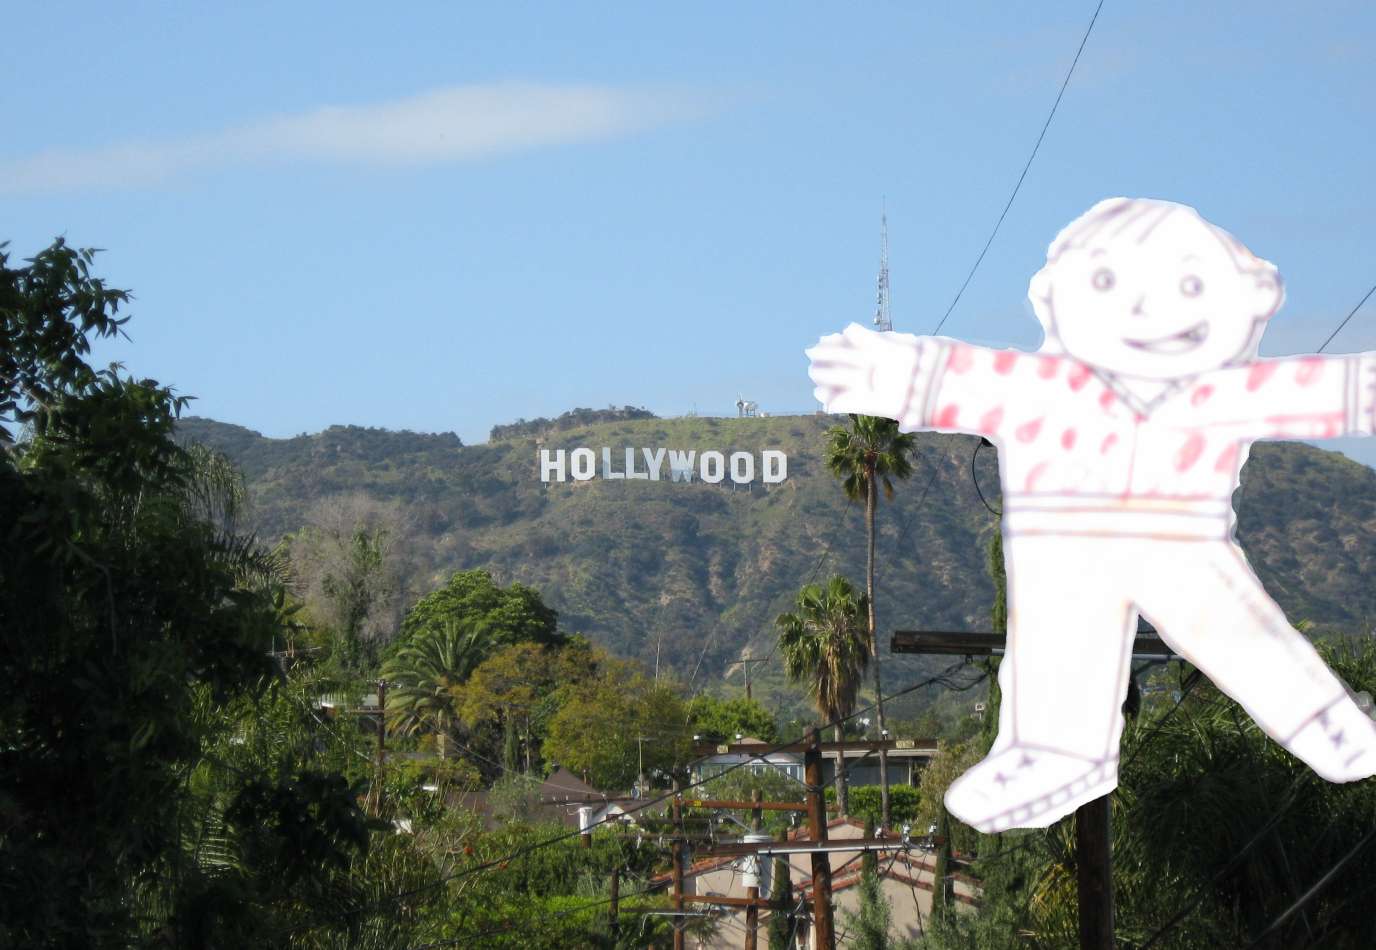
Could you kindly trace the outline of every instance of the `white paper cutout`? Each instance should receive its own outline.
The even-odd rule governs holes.
[[[982,434],[998,447],[1004,506],[1002,524],[1008,580],[1008,649],[998,677],[1003,693],[998,736],[988,756],[951,785],[945,799],[951,813],[985,833],[1012,827],[1043,827],[1116,787],[1122,715],[1138,613],[1152,621],[1162,639],[1244,707],[1261,728],[1331,782],[1348,782],[1376,774],[1376,726],[1263,589],[1234,539],[1231,499],[1252,440],[1371,435],[1376,414],[1376,354],[1258,359],[1256,350],[1267,321],[1284,300],[1277,270],[1189,207],[1157,200],[1114,198],[1098,203],[1058,235],[1028,292],[1046,339],[1037,353],[981,348],[948,338],[874,332],[855,324],[808,349],[816,395],[827,410],[895,418],[903,429]]]

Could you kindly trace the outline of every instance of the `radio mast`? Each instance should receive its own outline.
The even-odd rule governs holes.
[[[880,268],[878,276],[877,305],[874,320],[874,325],[879,332],[891,331],[893,327],[891,317],[889,293],[889,272],[887,223],[886,210],[881,215],[881,255]]]

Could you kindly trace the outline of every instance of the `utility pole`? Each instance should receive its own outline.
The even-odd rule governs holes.
[[[793,897],[789,859],[785,854],[773,857],[774,862],[771,886],[771,898],[773,905],[771,912],[771,931],[793,934],[794,930],[792,925]],[[780,830],[777,835],[778,842],[787,843],[789,839],[787,830]],[[793,947],[790,940],[788,950]],[[785,926],[779,927],[780,921]]]
[[[637,783],[638,792],[640,797],[645,797],[647,791],[643,761],[643,742],[648,741],[648,737],[637,735],[638,762]],[[677,781],[674,788],[677,789]]]
[[[832,897],[830,855],[822,849],[810,854],[813,883],[813,896],[815,937],[813,943],[815,950],[835,950],[832,910]],[[815,726],[808,731],[808,748],[805,754],[805,781],[808,787],[807,795],[809,831],[813,845],[826,843],[828,834],[823,785],[820,733]]]
[[[727,664],[727,668],[737,665],[742,665],[744,672],[746,698],[748,701],[753,699],[752,690],[752,683],[750,670],[752,664],[758,664],[767,662],[767,658],[745,658],[747,659],[732,662]]]
[[[682,827],[682,807],[679,794],[680,782],[676,777],[673,781],[674,794],[671,805],[674,836],[671,847],[672,868],[671,873],[673,909],[675,913],[674,924],[673,950],[685,950],[682,915],[684,910],[683,879],[683,843],[681,835]]]
[[[757,950],[758,917],[759,909],[753,902],[746,909],[746,923],[745,950]],[[752,801],[754,805],[751,812],[751,833],[759,834],[762,827],[762,810],[758,807],[762,800],[762,791],[757,788],[752,791]],[[769,860],[768,856],[755,855],[748,859],[754,861],[756,880],[758,881],[764,866],[763,862]],[[758,898],[760,889],[758,885],[746,887],[746,898],[753,900]]]
[[[610,932],[613,943],[617,942],[620,935],[619,920],[619,903],[620,865],[613,866],[610,887],[610,906],[609,910],[610,922]]]
[[[376,805],[377,815],[382,815],[385,780],[385,738],[386,730],[385,717],[387,680],[379,679],[377,683],[378,695],[378,723],[376,757],[377,787]]]
[[[1114,905],[1112,889],[1110,810],[1110,798],[1104,795],[1079,807],[1075,812],[1076,850],[1080,944],[1082,950],[1114,950]]]

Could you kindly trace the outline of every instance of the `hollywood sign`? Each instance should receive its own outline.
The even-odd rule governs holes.
[[[781,450],[765,450],[760,453],[758,467],[755,454],[747,452],[687,451],[627,447],[619,454],[620,470],[613,466],[613,449],[604,447],[600,449],[601,461],[600,474],[603,479],[690,482],[696,477],[707,483],[720,483],[727,479],[736,484],[750,484],[758,474],[764,484],[777,484],[787,479],[787,455]],[[570,451],[541,449],[539,463],[541,481],[589,481],[598,475],[597,455],[592,448],[577,448]]]

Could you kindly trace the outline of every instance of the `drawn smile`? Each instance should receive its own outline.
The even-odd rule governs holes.
[[[1124,338],[1123,342],[1132,347],[1146,352],[1170,355],[1188,352],[1200,346],[1208,336],[1209,326],[1207,322],[1201,321],[1190,328],[1169,336],[1147,340],[1137,340]]]

